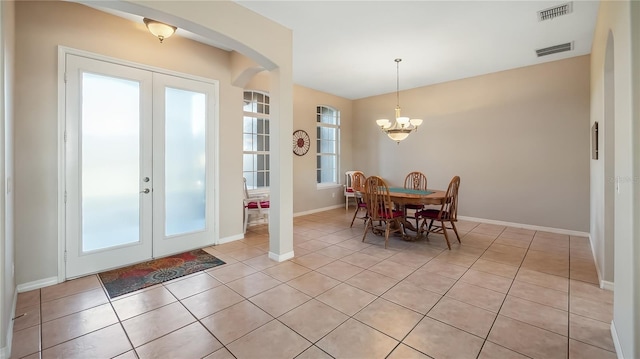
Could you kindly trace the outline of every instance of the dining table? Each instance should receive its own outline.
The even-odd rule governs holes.
[[[391,201],[393,202],[401,208],[408,204],[421,205],[441,205],[444,203],[446,196],[446,191],[433,189],[422,190],[418,190],[399,187],[388,187]],[[404,237],[408,239],[416,239],[419,237],[418,228],[415,228],[412,223],[403,218],[403,226],[408,229],[417,233],[415,237],[410,236],[405,233]]]

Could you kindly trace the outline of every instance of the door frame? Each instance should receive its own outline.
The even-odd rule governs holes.
[[[65,106],[66,96],[66,54],[86,57],[97,60],[140,69],[207,83],[214,85],[214,104],[212,123],[208,124],[211,128],[211,143],[208,144],[207,149],[214,152],[212,156],[213,187],[211,191],[211,200],[213,208],[213,244],[218,244],[220,239],[219,224],[219,159],[220,153],[219,142],[219,81],[194,75],[187,74],[98,54],[64,46],[58,46],[58,106],[57,177],[58,182],[57,191],[58,254],[57,259],[58,267],[57,280],[59,284],[66,280],[66,205],[66,172],[65,168],[66,164],[65,150],[66,144],[66,110]]]

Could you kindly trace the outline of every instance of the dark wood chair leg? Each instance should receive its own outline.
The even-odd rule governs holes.
[[[359,212],[360,208],[356,203],[356,209],[353,216],[350,226],[350,228],[352,227],[358,212]]]
[[[459,243],[461,243],[461,241],[456,227],[454,222],[452,221],[451,220],[452,227],[455,233]]]
[[[372,223],[371,219],[367,219],[365,227],[364,234],[362,240],[362,242],[364,242],[369,228],[372,227]]]
[[[450,243],[446,229],[446,227],[443,220],[442,222],[441,220],[441,227],[445,237],[447,245],[449,250],[451,250],[451,246]]]
[[[391,223],[387,222],[386,221],[385,238],[385,250],[387,247],[387,245],[390,233]]]

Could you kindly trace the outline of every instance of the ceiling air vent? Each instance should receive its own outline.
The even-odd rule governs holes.
[[[570,43],[566,43],[553,46],[535,50],[538,57],[540,57],[557,53],[574,50],[573,49],[573,42],[568,42]]]
[[[546,9],[538,11],[538,20],[541,21],[550,20],[554,18],[572,13],[573,7],[573,2],[569,2],[561,5]]]

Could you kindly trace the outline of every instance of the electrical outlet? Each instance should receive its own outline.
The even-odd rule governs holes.
[[[335,195],[337,194],[333,193],[332,194],[332,198],[335,198]]]

